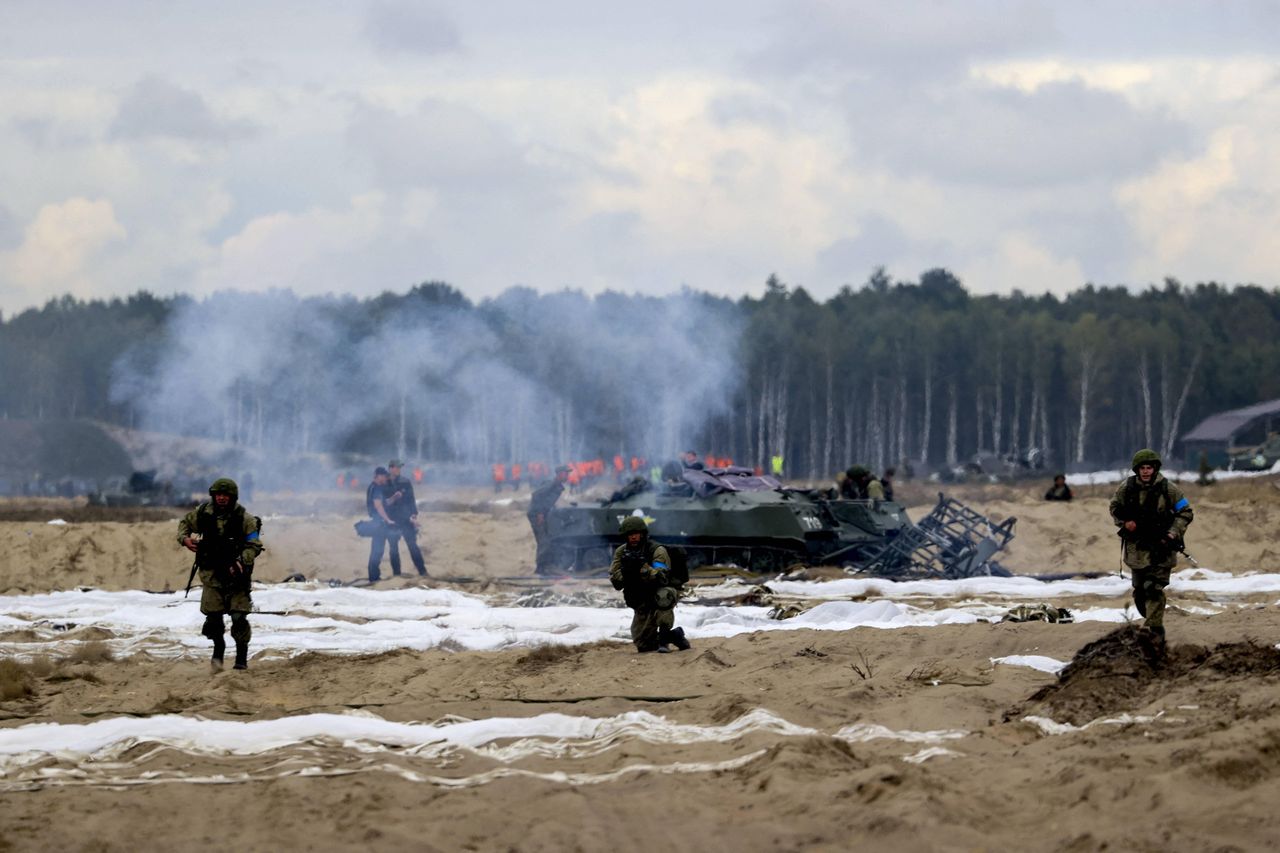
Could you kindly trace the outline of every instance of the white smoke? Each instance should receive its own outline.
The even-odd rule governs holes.
[[[183,300],[175,306],[162,339],[140,343],[113,367],[113,400],[130,405],[142,430],[212,439],[281,461],[302,453],[358,454],[477,466],[493,462],[560,461],[630,453],[660,460],[699,440],[715,442],[707,426],[727,411],[742,382],[736,345],[743,322],[736,306],[688,291],[660,298],[607,293],[593,298],[570,290],[543,296],[519,287],[474,307],[447,286],[425,285],[402,297],[388,294],[365,302],[342,296],[301,298],[289,292],[220,293],[200,301]]]

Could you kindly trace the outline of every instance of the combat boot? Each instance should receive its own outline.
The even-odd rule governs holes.
[[[685,635],[682,627],[678,627],[671,630],[668,635],[671,642],[675,646],[677,650],[682,651],[689,650],[691,645]]]
[[[237,670],[247,670],[247,651],[248,647],[247,643],[241,643],[237,642],[236,647],[235,663],[233,668]]]
[[[223,670],[223,665],[225,650],[225,640],[221,637],[213,637],[213,650],[211,660],[211,669],[215,672]]]

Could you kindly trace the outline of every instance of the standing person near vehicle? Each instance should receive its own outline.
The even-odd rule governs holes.
[[[537,573],[541,574],[555,567],[550,564],[551,550],[549,546],[550,538],[548,523],[548,517],[563,492],[571,470],[569,466],[561,465],[555,469],[555,477],[537,488],[532,494],[527,516],[535,538],[536,546],[535,569]]]
[[[885,468],[880,480],[882,487],[884,500],[889,501],[894,501],[894,480],[896,473],[896,469],[892,467]]]
[[[389,541],[391,562],[394,574],[398,575],[400,565],[398,538],[403,537],[407,550],[419,576],[426,577],[427,572],[423,555],[416,539],[419,527],[416,499],[412,482],[401,475],[403,464],[400,459],[392,459],[388,464],[388,479],[385,491],[384,505],[395,526],[395,533]]]
[[[634,611],[630,630],[632,639],[639,652],[669,652],[672,644],[682,651],[691,648],[682,628],[674,627],[674,608],[679,596],[679,588],[686,578],[675,573],[666,547],[650,541],[645,520],[636,516],[628,516],[621,522],[620,531],[627,540],[615,550],[610,569],[610,581],[614,588],[623,592],[625,604]]]
[[[1143,629],[1152,632],[1163,641],[1165,634],[1163,619],[1166,602],[1165,591],[1186,531],[1194,516],[1190,503],[1180,489],[1160,473],[1161,459],[1155,451],[1143,448],[1135,454],[1132,461],[1133,474],[1120,485],[1110,503],[1110,514],[1123,541],[1123,561],[1131,571],[1134,604],[1139,614],[1144,617]]]
[[[209,487],[210,499],[189,512],[179,522],[178,543],[196,554],[193,570],[198,571],[202,587],[200,610],[205,617],[201,633],[213,642],[211,664],[214,672],[222,670],[225,650],[225,613],[231,616],[231,634],[236,646],[234,669],[247,670],[248,647],[252,631],[247,618],[252,609],[251,584],[254,561],[263,548],[260,538],[260,521],[238,504],[238,486],[229,478],[218,478]]]
[[[375,469],[372,481],[366,491],[366,506],[368,514],[375,524],[371,539],[371,548],[368,564],[368,578],[371,583],[380,581],[380,565],[387,543],[396,539],[395,524],[385,504],[389,477],[389,471],[385,468],[380,466]],[[397,576],[401,574],[398,546],[392,548],[390,560],[393,574]]]

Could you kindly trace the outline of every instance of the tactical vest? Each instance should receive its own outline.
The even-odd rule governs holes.
[[[228,515],[223,530],[219,533],[217,519],[209,502],[204,502],[197,511],[197,533],[201,536],[196,553],[196,562],[199,567],[219,572],[224,571],[241,558],[244,544],[246,540],[245,523],[246,512],[243,506],[237,504]],[[260,533],[261,523],[258,519]]]
[[[1124,521],[1131,520],[1137,522],[1137,530],[1130,533],[1121,528],[1120,535],[1127,540],[1149,547],[1168,544],[1164,541],[1174,519],[1173,501],[1169,491],[1168,479],[1163,478],[1145,490],[1139,486],[1137,476],[1133,475],[1126,480],[1119,516]],[[1164,499],[1162,508],[1160,499],[1161,495]]]

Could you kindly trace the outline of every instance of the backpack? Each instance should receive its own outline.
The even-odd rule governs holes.
[[[689,581],[687,554],[683,547],[661,543],[651,543],[655,545],[662,544],[668,554],[670,561],[667,571],[667,576],[673,586],[681,586]]]

